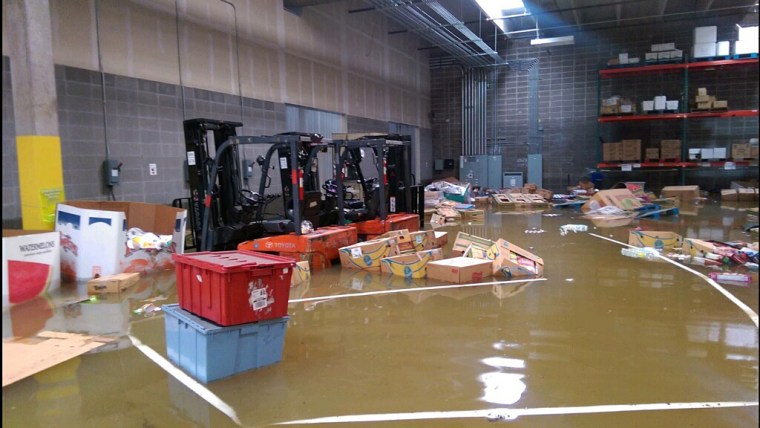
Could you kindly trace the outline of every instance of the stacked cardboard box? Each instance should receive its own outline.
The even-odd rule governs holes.
[[[629,99],[618,97],[620,96],[614,96],[609,98],[604,99],[603,98],[600,113],[602,115],[633,114],[637,112],[636,104]]]
[[[644,155],[645,160],[659,160],[660,158],[660,149],[655,147],[654,148],[650,147],[645,149],[645,157]]]
[[[738,39],[735,45],[734,54],[739,55],[758,53],[758,26],[751,26],[749,27],[739,27],[738,32]]]
[[[683,51],[675,48],[675,43],[669,43],[651,44],[651,52],[645,53],[645,59],[646,63],[671,62],[681,62],[683,59]]]
[[[715,57],[717,53],[717,26],[706,26],[704,27],[696,27],[694,30],[694,44],[692,48],[692,58],[704,58]]]
[[[674,140],[661,140],[660,147],[660,155],[661,159],[677,160],[681,160],[681,140],[676,139]]]
[[[696,110],[720,110],[729,108],[726,100],[717,100],[715,96],[709,95],[706,88],[698,88],[697,96],[696,94],[695,98]]]
[[[605,143],[602,145],[603,149],[603,161],[618,161],[622,160],[622,143],[616,142],[618,143]]]
[[[621,142],[622,148],[622,161],[641,161],[641,139],[635,139],[633,140],[624,140]]]
[[[669,111],[679,111],[679,100],[668,100],[665,95],[659,95],[650,100],[646,100],[642,101],[642,112],[645,113]]]

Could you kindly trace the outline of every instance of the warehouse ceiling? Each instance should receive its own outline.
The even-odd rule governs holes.
[[[395,20],[398,28],[391,28],[390,35],[411,32],[421,37],[425,42],[419,49],[430,50],[432,58],[449,58],[468,66],[485,66],[505,62],[497,53],[500,45],[508,39],[562,37],[584,31],[633,27],[649,24],[660,24],[679,21],[726,16],[732,16],[734,21],[749,25],[757,25],[758,0],[525,0],[522,6],[505,9],[498,7],[489,10],[492,15],[503,19],[494,19],[474,0],[364,0],[351,2],[350,14],[361,13],[381,13]],[[295,9],[333,2],[340,0],[284,0],[285,7]],[[490,0],[499,5],[519,3],[519,0]]]

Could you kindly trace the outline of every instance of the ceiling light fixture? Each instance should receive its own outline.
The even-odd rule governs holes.
[[[545,38],[541,38],[531,39],[530,43],[532,47],[533,46],[545,47],[567,45],[574,45],[574,36],[563,36],[561,37]]]

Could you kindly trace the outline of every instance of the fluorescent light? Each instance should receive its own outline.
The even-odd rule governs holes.
[[[505,26],[505,20],[499,18],[505,15],[505,11],[511,11],[520,9],[525,10],[523,0],[475,0],[488,17],[492,19],[495,25],[502,29],[502,31],[506,31]]]
[[[545,38],[541,38],[533,39],[529,42],[533,46],[539,46],[546,47],[553,46],[570,45],[574,44],[574,36],[561,36],[563,37]]]

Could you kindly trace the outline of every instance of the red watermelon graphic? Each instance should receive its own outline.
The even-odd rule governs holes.
[[[42,263],[24,261],[8,260],[8,273],[9,303],[16,304],[28,301],[38,296],[46,290],[52,279],[52,266]]]

